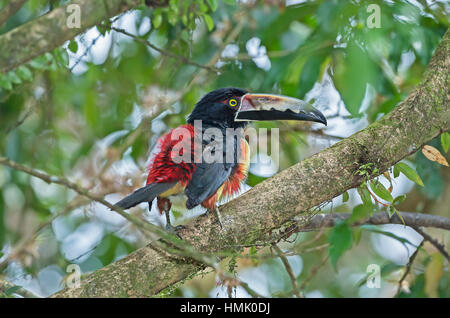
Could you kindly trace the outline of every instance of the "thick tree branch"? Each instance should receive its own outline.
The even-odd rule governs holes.
[[[361,131],[266,180],[241,196],[229,202],[220,209],[225,230],[221,230],[214,217],[201,216],[195,219],[180,232],[184,240],[190,243],[200,251],[213,252],[228,250],[237,245],[249,245],[267,238],[272,230],[277,229],[297,216],[302,216],[306,224],[310,217],[311,208],[361,184],[365,179],[355,174],[359,167],[368,163],[374,163],[381,173],[402,159],[418,150],[423,145],[444,131],[449,130],[450,108],[448,92],[449,87],[450,53],[450,32],[447,30],[424,75],[421,84],[401,103],[390,113]],[[184,262],[159,252],[152,243],[126,257],[86,277],[80,288],[63,290],[54,297],[109,297],[150,296],[198,271],[202,267],[192,262]]]
[[[109,0],[105,1],[87,0],[74,0],[65,5],[55,9],[47,14],[20,26],[0,36],[0,72],[6,72],[46,52],[48,52],[62,45],[67,41],[72,39],[77,35],[82,33],[87,29],[105,20],[142,4],[142,0]],[[70,27],[68,19],[74,11],[68,11],[68,7],[75,4],[79,6],[80,10],[80,27]],[[152,0],[149,5],[164,4]]]

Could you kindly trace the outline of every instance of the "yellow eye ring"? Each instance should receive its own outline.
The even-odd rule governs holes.
[[[237,100],[235,99],[230,99],[229,102],[228,102],[231,107],[235,107],[237,104]]]

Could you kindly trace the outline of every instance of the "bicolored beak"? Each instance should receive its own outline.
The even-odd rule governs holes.
[[[318,122],[327,125],[327,121],[324,115],[310,104],[304,101],[294,98],[285,96],[269,94],[251,94],[249,93],[242,96],[240,106],[236,114],[235,121],[256,121],[279,120],[297,120]]]

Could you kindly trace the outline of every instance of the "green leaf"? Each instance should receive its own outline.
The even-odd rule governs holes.
[[[68,66],[69,61],[69,57],[67,51],[68,50],[57,49],[53,51],[54,59],[54,60],[62,66]]]
[[[392,205],[390,205],[388,211],[389,217],[391,217],[395,214],[397,214],[401,221],[402,221],[403,225],[406,225],[403,218],[397,209]]]
[[[178,15],[173,11],[169,11],[167,14],[168,21],[170,25],[175,26],[178,20]]]
[[[5,75],[0,74],[0,87],[2,87],[6,89],[7,90],[11,90],[12,88],[12,83],[9,77]]]
[[[417,184],[421,186],[424,186],[423,182],[420,177],[416,172],[416,171],[407,165],[407,164],[400,162],[401,163],[397,163],[394,167],[394,172],[396,167],[397,167],[398,171],[402,172],[406,177]],[[395,171],[394,174],[395,176]]]
[[[367,186],[365,183],[358,187],[357,190],[364,205],[371,207],[373,206],[371,197],[368,188],[367,190]]]
[[[362,230],[359,228],[357,227],[352,230],[353,242],[356,244],[354,245],[358,245],[361,239],[362,234]]]
[[[385,231],[380,229],[378,226],[370,224],[365,224],[360,226],[361,229],[375,233],[380,234],[393,238],[397,240],[403,244],[408,244],[414,247],[418,247],[417,246],[413,244],[408,240],[402,237],[400,237],[390,232]]]
[[[153,23],[153,27],[155,28],[159,28],[161,26],[162,22],[162,15],[160,11],[156,12],[158,11],[155,10],[152,21]]]
[[[210,5],[211,9],[213,12],[217,10],[218,6],[218,0],[207,0],[208,4]]]
[[[233,5],[232,6],[236,5],[236,0],[224,0],[225,3],[229,5]]]
[[[15,293],[19,290],[20,290],[21,287],[19,286],[13,286],[9,288],[3,293],[7,296],[10,296]]]
[[[353,209],[351,217],[348,220],[349,223],[352,223],[358,221],[367,217],[372,213],[372,207],[367,205],[361,204],[356,206]]]
[[[36,69],[41,70],[48,70],[50,67],[52,62],[53,56],[51,55],[45,54],[33,59],[29,63],[30,66]]]
[[[332,229],[329,235],[329,244],[330,242],[329,253],[330,261],[336,271],[337,262],[343,253],[347,250],[351,248],[352,244],[352,232],[350,228],[347,223],[348,222],[342,221],[338,221]]]
[[[393,171],[394,178],[397,178],[399,176],[400,172],[397,166],[394,166]]]
[[[450,134],[449,132],[445,132],[441,134],[441,144],[443,148],[445,153],[447,153],[450,147]]]
[[[358,116],[362,103],[364,97],[366,92],[367,84],[372,82],[376,74],[376,66],[369,56],[368,52],[362,50],[360,46],[351,40],[344,50],[344,55],[336,56],[337,60],[334,75],[334,82],[345,104],[345,106],[352,116]]]
[[[344,203],[348,201],[349,199],[349,195],[347,191],[343,193],[343,201]]]
[[[393,198],[391,194],[384,186],[384,185],[377,180],[372,180],[370,183],[370,187],[375,194],[382,199],[389,202],[393,202]]]
[[[402,202],[406,199],[406,195],[400,195],[398,196],[394,199],[393,204],[398,204]]]
[[[207,26],[208,30],[211,31],[213,30],[214,26],[214,22],[211,16],[207,14],[204,14],[203,17]]]
[[[71,52],[76,53],[78,49],[78,43],[73,39],[72,39],[69,44],[68,47]]]
[[[326,56],[323,55],[313,55],[307,59],[302,69],[298,85],[298,95],[300,99],[311,89],[318,79],[320,72],[322,62]]]
[[[97,26],[97,30],[104,36],[105,36],[107,32],[111,30],[111,22],[108,20],[106,20]]]
[[[24,65],[22,65],[18,67],[17,72],[18,76],[20,76],[23,80],[30,81],[33,79],[33,75],[29,68]]]
[[[11,71],[7,73],[7,75],[9,78],[11,82],[11,83],[16,84],[21,84],[22,82],[22,81],[18,75],[17,75],[15,71]]]

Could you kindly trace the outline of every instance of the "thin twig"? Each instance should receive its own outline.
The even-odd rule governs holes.
[[[294,295],[298,298],[302,298],[297,283],[295,274],[293,272],[292,267],[291,267],[287,258],[281,249],[275,244],[271,245],[280,258],[283,263],[291,281],[293,290],[292,291]]]
[[[317,273],[321,267],[325,265],[329,257],[329,255],[327,254],[318,265],[317,265],[312,269],[310,274],[305,280],[300,287],[300,290],[303,291],[306,287],[306,286]]]
[[[396,296],[400,293],[402,285],[408,274],[409,274],[412,267],[412,265],[415,259],[425,240],[422,240],[422,241],[417,248],[410,258],[408,262],[404,273],[400,279],[398,283],[398,288],[396,294]]]
[[[142,43],[158,52],[163,55],[179,60],[180,60],[186,64],[192,65],[206,70],[210,72],[216,73],[219,71],[214,68],[210,66],[206,66],[199,63],[193,61],[184,56],[178,55],[169,51],[160,48],[156,46],[147,40],[130,33],[127,31],[123,29],[115,27],[111,27],[111,30],[121,33],[130,37],[131,37],[138,42]]]
[[[35,108],[34,106],[30,106],[27,110],[25,114],[15,123],[7,128],[5,132],[8,134],[13,130],[15,129],[24,123],[27,118],[33,113]]]
[[[413,229],[421,235],[422,235],[425,241],[427,241],[433,245],[447,260],[448,261],[450,262],[450,258],[448,253],[445,249],[445,246],[432,237],[421,229],[420,227],[413,227]]]
[[[70,68],[69,70],[72,72],[74,68],[78,65],[89,52],[91,49],[102,35],[101,32],[98,36],[93,39],[88,47],[86,47],[86,48],[82,55],[81,54]]]

